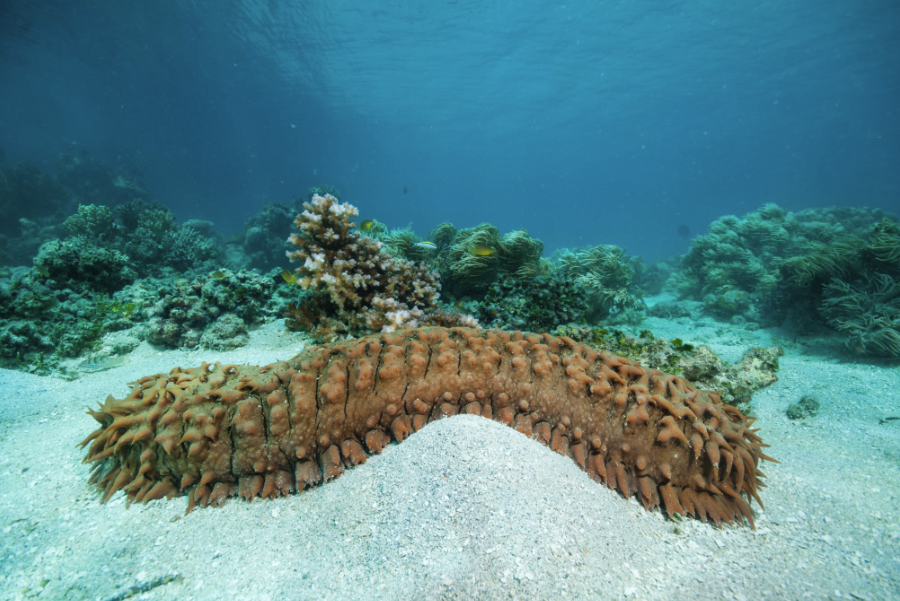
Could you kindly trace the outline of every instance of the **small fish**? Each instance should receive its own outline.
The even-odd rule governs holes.
[[[422,241],[417,243],[413,244],[413,246],[424,249],[428,249],[433,250],[437,249],[437,245],[430,241]]]
[[[409,187],[405,186],[403,188],[403,194],[407,194],[408,190],[408,188]]]
[[[493,248],[486,245],[481,244],[477,244],[470,247],[469,252],[474,255],[479,256],[485,257],[493,255],[495,251]]]
[[[217,270],[211,274],[215,279],[221,280],[225,279],[229,276],[228,275],[227,273],[221,270]]]
[[[281,275],[285,282],[289,284],[297,284],[298,280],[297,274],[290,272],[287,270],[283,270]]]
[[[43,277],[49,277],[50,273],[46,266],[41,265],[35,266],[35,268],[36,272]]]
[[[366,232],[370,231],[375,226],[375,220],[365,220],[361,222],[359,228],[362,232]]]
[[[77,365],[82,371],[90,373],[108,370],[124,364],[128,362],[125,356],[110,356],[95,359],[93,356],[89,356]]]

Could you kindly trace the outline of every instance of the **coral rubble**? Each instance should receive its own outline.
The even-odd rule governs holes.
[[[236,494],[248,499],[293,493],[336,477],[393,441],[401,442],[433,420],[459,413],[476,414],[502,422],[572,458],[589,475],[628,497],[635,494],[648,510],[662,505],[670,515],[677,513],[728,523],[754,520],[748,500],[757,499],[763,474],[757,468],[765,446],[752,428],[753,419],[721,401],[716,393],[698,390],[685,380],[579,344],[570,338],[494,330],[423,328],[404,330],[312,348],[287,361],[260,367],[214,364],[149,376],[134,383],[131,393],[121,401],[111,397],[92,414],[101,426],[85,439],[86,461],[95,464],[91,481],[105,489],[104,502],[121,488],[131,501],[142,502],[189,492],[189,506],[218,505]]]

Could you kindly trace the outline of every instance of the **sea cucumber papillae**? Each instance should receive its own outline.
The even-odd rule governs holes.
[[[628,496],[636,495],[648,509],[662,505],[668,511],[721,522],[754,521],[749,499],[758,499],[763,442],[750,427],[753,419],[721,401],[716,393],[698,390],[682,378],[639,366],[631,361],[583,345],[565,337],[460,328],[418,328],[310,348],[289,361],[263,366],[209,364],[141,378],[122,401],[109,397],[98,411],[88,411],[102,424],[81,445],[90,445],[85,460],[94,463],[91,481],[105,488],[104,502],[122,488],[131,501],[147,501],[189,492],[188,511],[197,505],[218,505],[234,494],[248,499],[293,493],[340,475],[345,468],[361,463],[392,440],[401,441],[433,420],[459,413],[476,414],[502,422],[572,458],[586,473]]]

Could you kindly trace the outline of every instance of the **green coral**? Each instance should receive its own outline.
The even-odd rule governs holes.
[[[298,211],[296,206],[279,203],[266,203],[261,210],[244,223],[242,232],[228,240],[229,247],[233,250],[235,246],[240,246],[244,256],[237,252],[230,253],[229,258],[243,267],[259,269],[262,273],[275,268],[286,268],[289,264],[285,254],[292,246],[286,241],[292,229],[293,221]]]
[[[615,245],[599,245],[592,248],[583,249],[575,252],[566,251],[560,256],[561,270],[565,275],[574,279],[586,292],[590,309],[588,317],[591,321],[604,321],[614,314],[629,314],[644,307],[643,292],[633,285],[634,271],[626,259],[624,250]]]
[[[771,203],[741,219],[734,216],[723,217],[709,225],[709,233],[692,240],[690,249],[682,260],[678,288],[685,297],[700,301],[708,294],[718,295],[734,289],[758,296],[773,291],[779,281],[778,269],[785,258],[802,254],[802,248],[811,242],[831,243],[840,233],[838,228],[808,227],[788,212]]]
[[[247,343],[247,327],[258,325],[270,319],[282,316],[295,292],[278,283],[281,279],[276,269],[265,276],[261,276],[251,271],[242,271],[228,274],[224,277],[199,276],[191,280],[181,279],[174,281],[142,282],[123,292],[122,298],[146,298],[149,293],[154,297],[139,306],[132,316],[134,321],[147,322],[143,332],[150,343],[170,348],[194,348],[198,345],[216,349],[233,348]],[[129,301],[121,304],[123,309],[128,307]],[[147,291],[141,292],[138,287]]]
[[[828,326],[847,334],[846,345],[853,354],[881,357],[900,357],[900,253],[900,227],[892,220],[882,219],[871,231],[868,241],[847,235],[831,245],[818,244],[807,247],[808,254],[785,261],[781,269],[785,284],[784,296],[779,301],[784,305],[804,304],[815,307]]]
[[[57,369],[61,358],[74,357],[96,348],[105,333],[130,327],[129,313],[112,310],[107,296],[88,290],[77,292],[70,289],[58,290],[46,286],[47,278],[39,274],[35,268],[24,272],[19,271],[9,278],[0,278],[0,366],[45,374]]]
[[[851,284],[839,279],[834,280],[823,286],[823,298],[820,312],[830,326],[849,335],[845,344],[854,354],[887,357],[900,357],[900,284],[891,276],[883,273],[864,277]]]
[[[79,205],[77,212],[66,219],[63,224],[73,236],[85,236],[97,240],[105,240],[114,238],[116,233],[116,219],[112,209],[104,205]]]
[[[481,296],[488,287],[502,277],[509,275],[523,279],[529,279],[550,271],[550,264],[541,260],[543,242],[532,238],[525,230],[510,232],[501,237],[499,230],[493,225],[484,223],[472,228],[457,230],[451,223],[442,223],[429,235],[438,247],[430,263],[439,271],[444,289],[451,297]]]
[[[34,261],[37,272],[47,279],[49,285],[55,288],[70,288],[78,292],[92,291],[103,292],[114,292],[135,279],[136,275],[131,266],[129,257],[120,251],[95,245],[86,237],[79,236],[64,240],[53,240],[43,245]]]
[[[584,323],[586,314],[589,308],[583,288],[572,279],[559,272],[547,275],[539,275],[527,280],[518,279],[507,276],[491,285],[484,297],[478,304],[477,316],[482,327],[487,327],[527,331],[548,331],[562,324],[577,323]]]
[[[78,244],[121,254],[127,257],[128,265],[134,272],[144,276],[157,276],[171,270],[186,271],[190,270],[207,271],[214,269],[221,255],[216,239],[208,235],[202,235],[195,229],[186,225],[179,226],[173,213],[158,203],[137,199],[112,208],[102,205],[80,205],[76,213],[65,220],[64,224],[71,237],[62,241],[79,240]],[[198,223],[198,227],[209,228],[204,223]]]
[[[708,233],[694,239],[688,252],[682,259],[677,284],[683,298],[703,300],[710,311],[717,316],[741,315],[755,321],[764,313],[772,313],[766,305],[787,295],[796,295],[797,291],[819,288],[832,279],[846,277],[857,270],[847,259],[856,256],[865,245],[859,236],[866,223],[870,229],[875,217],[883,216],[884,212],[865,209],[831,208],[791,213],[772,203],[741,218],[734,216],[723,217],[710,224]]]

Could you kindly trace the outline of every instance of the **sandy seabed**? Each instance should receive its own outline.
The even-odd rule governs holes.
[[[900,599],[900,421],[879,421],[900,414],[900,367],[869,362],[849,362],[836,339],[807,341],[779,340],[771,329],[752,332],[709,322],[649,319],[644,325],[658,335],[709,346],[726,360],[735,361],[752,345],[785,347],[778,383],[755,394],[754,409],[769,454],[781,462],[761,466],[768,477],[754,531],[746,526],[715,527],[692,519],[672,520],[594,482],[572,462],[509,428],[479,417],[457,416],[434,423],[334,481],[298,496],[248,503],[233,498],[221,509],[199,509],[184,517],[185,497],[126,508],[122,492],[102,506],[99,492],[87,484],[90,467],[82,463],[83,451],[75,446],[98,425],[84,411],[111,394],[120,398],[128,392],[127,383],[149,374],[211,361],[263,364],[295,355],[303,346],[277,322],[252,333],[250,346],[225,353],[160,351],[143,344],[119,367],[71,381],[0,370],[0,599],[126,600],[427,599],[632,599],[637,600]],[[817,418],[789,421],[784,409],[807,393],[819,398],[822,408]]]

